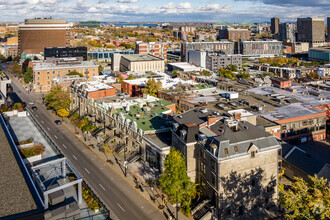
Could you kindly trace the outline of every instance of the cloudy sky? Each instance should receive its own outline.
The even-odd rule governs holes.
[[[167,21],[176,22],[216,22],[220,21],[237,22],[249,21],[254,22],[270,21],[270,18],[275,16],[280,17],[282,21],[296,21],[296,17],[305,17],[310,16],[323,17],[330,16],[330,0],[181,0],[80,0],[0,0],[0,21],[9,21],[22,22],[25,18],[44,17],[64,18],[70,21],[92,20],[108,21],[106,22],[116,21],[163,22]]]

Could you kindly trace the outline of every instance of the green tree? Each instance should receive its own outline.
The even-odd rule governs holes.
[[[23,75],[26,71],[28,67],[28,65],[31,60],[31,59],[28,58],[27,60],[26,58],[22,64],[22,65],[21,69]]]
[[[18,77],[22,77],[21,68],[19,64],[16,63],[12,63],[8,65],[8,72]]]
[[[129,80],[133,80],[134,78],[133,74],[130,74],[128,78],[126,79]]]
[[[83,77],[83,74],[76,71],[72,71],[67,74],[68,75],[80,75],[78,76]]]
[[[178,77],[177,76],[179,72],[179,70],[173,70],[172,72],[172,76],[174,77]]]
[[[104,69],[105,68],[101,65],[99,65],[98,70],[99,75]]]
[[[29,66],[26,70],[26,71],[23,75],[24,82],[27,83],[32,82],[33,80],[33,69],[30,67]]]
[[[165,169],[159,180],[162,190],[169,196],[172,203],[181,203],[181,207],[183,211],[187,214],[191,211],[191,200],[195,198],[196,194],[196,187],[194,183],[190,181],[190,179],[187,175],[187,170],[186,165],[184,159],[179,151],[178,151],[173,148],[171,148],[170,152],[166,159],[164,163]]]
[[[57,112],[58,115],[63,118],[64,117],[70,116],[69,115],[70,113],[65,109],[58,109]]]
[[[327,184],[327,179],[319,178],[315,175],[314,177],[308,176],[308,180],[306,182],[301,178],[295,177],[295,181],[292,185],[291,189],[285,191],[283,185],[279,184],[280,197],[279,201],[280,205],[286,209],[286,213],[285,215],[286,219],[330,219],[330,190]]]
[[[57,110],[61,109],[65,109],[69,107],[71,102],[70,97],[69,91],[64,91],[61,86],[55,86],[51,88],[50,92],[45,95],[45,102],[48,108],[51,108],[57,111]]]
[[[200,74],[203,76],[208,76],[212,75],[211,72],[207,71],[208,70],[204,70],[199,72],[201,73]]]
[[[220,76],[223,77],[230,79],[236,79],[236,76],[231,70],[227,69],[221,68],[218,70]]]
[[[309,77],[316,79],[319,79],[320,77],[317,73],[311,72],[310,74],[309,72]]]
[[[156,82],[155,79],[151,78],[153,79],[148,79],[147,83],[146,84],[146,88],[144,88],[143,92],[144,94],[148,94],[156,97],[158,96],[158,91],[162,89],[162,83],[160,82]]]
[[[238,78],[241,78],[246,79],[250,78],[250,74],[245,72],[241,72],[235,76]]]
[[[13,61],[15,62],[19,62],[20,60],[20,56],[15,56],[17,57],[14,57]]]
[[[234,65],[231,64],[227,66],[227,70],[228,69],[235,72],[239,69],[236,67],[238,66]]]

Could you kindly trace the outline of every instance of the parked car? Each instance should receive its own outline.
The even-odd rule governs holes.
[[[28,104],[33,105],[35,104],[33,103],[35,102],[31,101],[29,102],[28,103]]]
[[[35,106],[30,107],[32,108],[32,110],[36,111],[37,109],[37,107]]]
[[[63,123],[59,120],[55,120],[55,122],[57,125],[61,125]]]

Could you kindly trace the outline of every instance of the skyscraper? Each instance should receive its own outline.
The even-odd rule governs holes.
[[[327,17],[327,41],[330,42],[330,17]]]
[[[291,43],[296,41],[295,36],[296,29],[296,25],[291,23],[283,23],[281,24],[280,25],[280,40],[284,42],[289,42]]]
[[[300,42],[309,42],[310,46],[310,47],[321,46],[325,42],[325,38],[324,27],[325,29],[324,23],[324,19],[322,18],[313,18],[309,17],[307,18],[298,18],[297,21],[297,41]]]
[[[271,19],[271,33],[274,34],[278,34],[279,32],[280,18],[276,17],[272,18]]]
[[[68,41],[67,35],[68,25],[65,19],[56,19],[46,18],[44,19],[38,18],[36,19],[26,19],[24,24],[19,25],[19,29],[18,33],[19,39],[19,56],[24,52],[27,54],[39,54],[44,52],[44,47],[64,47],[68,45],[67,39]]]

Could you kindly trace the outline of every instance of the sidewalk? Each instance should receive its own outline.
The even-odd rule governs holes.
[[[176,212],[175,208],[171,204],[167,203],[164,209],[157,208],[163,203],[161,190],[153,184],[149,184],[144,182],[135,174],[128,168],[127,171],[127,177],[125,177],[125,169],[123,165],[124,163],[123,155],[108,155],[102,152],[98,148],[87,147],[89,144],[94,143],[94,141],[90,142],[91,141],[85,141],[81,131],[79,131],[79,135],[75,132],[79,130],[74,126],[68,118],[64,118],[63,125],[74,134],[80,141],[86,145],[86,149],[87,148],[95,154],[102,160],[113,170],[117,173],[117,175],[124,179],[124,180],[150,203],[156,207],[167,219],[175,219]],[[187,217],[180,212],[179,213],[179,219],[194,219],[191,217]]]
[[[151,204],[162,213],[168,219],[175,219],[176,213],[176,209],[172,205],[167,202],[163,209],[159,209],[158,207],[163,204],[163,200],[161,191],[158,187],[154,185],[148,184],[143,181],[135,174],[128,167],[127,172],[127,177],[125,177],[125,172],[123,155],[107,155],[96,148],[88,147],[95,142],[95,138],[91,137],[92,141],[85,141],[82,132],[77,128],[72,123],[68,118],[64,118],[62,125],[64,126],[73,134],[92,152],[100,159],[105,163],[114,171],[123,179],[133,188],[141,195]],[[29,94],[36,98],[38,103],[42,104],[42,94],[33,92]],[[179,219],[194,219],[191,217],[187,217],[180,212],[179,213]],[[55,120],[60,119],[60,117],[56,116],[51,110],[47,110],[54,119]],[[19,82],[17,78],[13,79],[17,82]],[[22,87],[25,87],[20,83],[18,84]]]

